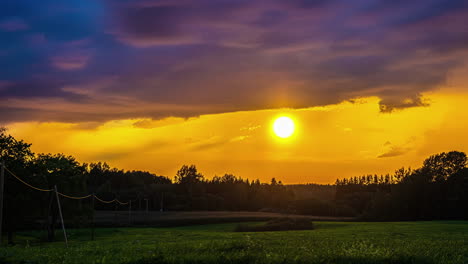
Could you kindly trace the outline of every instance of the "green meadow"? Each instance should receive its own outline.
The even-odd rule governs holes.
[[[19,232],[17,239],[19,243],[14,246],[5,246],[0,248],[0,263],[59,263],[63,264],[94,263],[216,263],[372,263],[468,263],[468,221],[432,221],[423,222],[314,222],[315,229],[303,231],[241,232],[234,232],[238,223],[202,225],[165,228],[96,228],[96,240],[90,241],[90,229],[81,229],[69,230],[69,245],[67,249],[63,242],[45,243],[39,241],[44,232]]]

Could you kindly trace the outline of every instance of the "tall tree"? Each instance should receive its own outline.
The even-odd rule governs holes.
[[[12,136],[8,134],[6,128],[0,127],[0,159],[4,161],[9,168],[13,169],[24,168],[26,164],[30,162],[34,158],[34,154],[30,148],[31,144],[26,143],[22,140],[17,140]]]
[[[15,179],[13,179],[7,172],[5,182],[4,219],[4,223],[3,227],[7,229],[8,240],[9,244],[13,244],[13,235],[17,225],[20,225],[24,220],[25,215],[31,208],[30,204],[38,201],[34,198],[33,193]],[[0,160],[4,161],[7,168],[14,173],[18,175],[31,175],[29,168],[31,162],[34,158],[34,154],[30,148],[31,144],[25,143],[24,141],[15,139],[14,137],[8,134],[6,128],[0,127]]]
[[[183,165],[177,172],[176,176],[175,177],[175,182],[183,186],[188,194],[189,200],[189,208],[193,208],[194,204],[193,200],[194,186],[197,184],[202,182],[204,178],[202,174],[198,172],[196,166],[194,165],[186,166],[188,165]]]
[[[203,180],[204,176],[200,173],[197,170],[196,166],[194,165],[186,166],[188,165],[183,165],[177,172],[176,176],[175,177],[175,182],[179,184],[185,185],[189,185],[201,182]]]
[[[425,160],[421,169],[430,181],[442,181],[446,180],[451,175],[456,173],[467,166],[467,157],[465,153],[456,151],[452,151],[450,152],[443,152],[439,154],[433,155]]]
[[[82,196],[87,194],[86,177],[86,170],[85,165],[81,165],[74,157],[61,154],[39,154],[34,161],[34,170],[37,178],[47,185],[47,189],[52,189],[56,184],[59,191],[74,196]],[[50,192],[47,216],[48,241],[53,241],[55,237],[55,227],[57,219],[58,208],[56,206],[56,196]],[[64,213],[69,216],[78,216],[84,213],[81,199],[78,201],[67,200],[63,200],[64,205],[71,205],[69,206],[63,206]]]

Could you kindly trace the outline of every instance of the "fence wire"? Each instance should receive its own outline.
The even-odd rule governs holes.
[[[110,201],[106,201],[102,199],[101,199],[94,194],[90,194],[83,196],[73,196],[64,194],[57,191],[57,194],[63,197],[76,200],[86,199],[90,197],[94,197],[97,200],[103,203],[108,204],[115,202],[121,205],[125,205],[129,204],[130,201],[126,202],[122,202],[117,199],[116,198]],[[44,189],[36,187],[30,184],[23,180],[7,168],[3,166],[6,171],[15,178],[22,183],[27,186],[35,190],[45,192],[50,192],[55,190],[53,189]]]
[[[6,171],[8,172],[14,177],[22,183],[31,188],[39,191],[46,192],[54,191],[54,189],[42,189],[34,186],[26,182],[20,178],[12,172],[7,168],[4,166],[3,166]]]

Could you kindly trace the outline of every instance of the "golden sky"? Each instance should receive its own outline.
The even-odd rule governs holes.
[[[468,94],[446,89],[447,90],[424,94],[423,99],[430,104],[424,107],[413,107],[386,113],[379,111],[379,98],[368,97],[326,106],[301,109],[281,109],[237,112],[207,115],[187,119],[171,117],[160,120],[144,119],[127,119],[102,122],[74,123],[46,122],[24,122],[12,123],[7,126],[14,136],[33,143],[32,149],[36,152],[64,153],[72,155],[82,162],[105,161],[118,168],[146,170],[162,175],[173,177],[182,164],[195,164],[206,177],[231,173],[246,178],[267,181],[274,177],[286,183],[332,183],[338,177],[347,177],[370,173],[389,173],[402,166],[418,167],[427,156],[438,152],[454,150],[468,151],[468,121],[464,109],[468,103]],[[285,115],[291,117],[295,121],[296,130],[292,137],[284,139],[275,136],[272,130],[273,119]]]
[[[466,151],[468,124],[465,111],[468,101],[467,77],[468,67],[468,6],[462,1],[427,0],[403,1],[325,1],[291,0],[287,1],[151,0],[111,1],[84,0],[76,1],[49,0],[45,1],[12,1],[0,11],[0,125],[8,127],[13,135],[32,143],[36,152],[61,152],[75,156],[81,162],[104,161],[118,168],[146,170],[171,177],[182,164],[195,164],[208,178],[217,174],[232,173],[245,178],[267,180],[275,177],[286,183],[331,183],[338,177],[348,177],[368,173],[389,173],[402,166],[418,167],[426,157],[437,152],[455,150]],[[272,120],[285,114],[295,120],[296,132],[291,138],[281,140],[272,133]]]

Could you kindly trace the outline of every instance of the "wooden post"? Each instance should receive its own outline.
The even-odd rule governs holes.
[[[52,218],[51,213],[52,215],[53,202],[54,194],[52,193],[50,193],[49,198],[49,202],[47,216],[47,227],[48,241],[51,242],[53,241],[55,236],[55,232],[54,227],[52,223]]]
[[[114,225],[115,227],[118,223],[117,209],[118,203],[117,201],[114,201]],[[117,199],[117,198],[118,197],[114,198]]]
[[[145,199],[146,201],[146,214],[148,214],[148,205],[149,199]]]
[[[163,192],[161,192],[160,208],[160,212],[163,212]]]
[[[2,232],[3,214],[3,200],[4,182],[4,162],[2,159],[1,163],[0,174],[0,244],[1,246],[2,238]]]
[[[129,222],[130,226],[132,221],[131,220],[131,210],[132,202],[130,199],[129,204]]]
[[[63,230],[64,236],[66,247],[68,247],[68,243],[67,238],[65,227],[62,212],[60,202],[58,194],[57,186],[55,185],[54,184],[54,189],[56,194],[57,204],[58,202],[59,215],[61,219],[62,228]]]
[[[92,215],[91,232],[91,239],[94,240],[95,238],[95,196],[93,192],[92,199]]]

